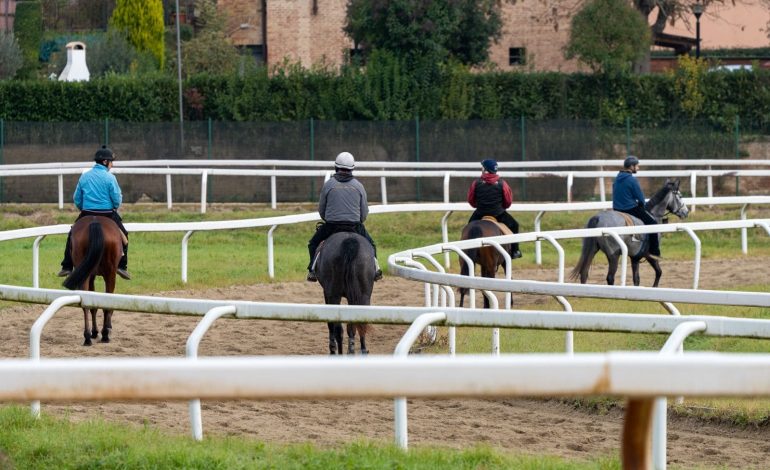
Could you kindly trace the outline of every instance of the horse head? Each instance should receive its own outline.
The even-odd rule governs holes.
[[[689,214],[689,210],[686,205],[679,189],[680,185],[680,180],[667,180],[666,185],[670,190],[666,199],[666,205],[665,207],[666,211],[674,214],[682,219],[687,218]]]

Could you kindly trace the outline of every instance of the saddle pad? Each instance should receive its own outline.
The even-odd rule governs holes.
[[[505,225],[497,221],[495,217],[491,216],[483,216],[481,220],[484,220],[492,222],[496,224],[500,229],[504,235],[513,235],[512,231]]]
[[[615,211],[623,217],[625,221],[625,226],[634,226],[635,224],[630,215],[626,213],[619,211]]]

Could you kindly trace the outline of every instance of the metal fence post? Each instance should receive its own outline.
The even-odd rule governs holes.
[[[420,126],[419,115],[415,115],[415,150],[416,162],[420,162]],[[421,182],[419,176],[416,180],[416,198],[417,202],[421,202]]]
[[[314,126],[314,120],[311,116],[309,119],[309,129],[310,133],[309,152],[310,161],[314,161],[314,141],[315,137]],[[315,178],[311,178],[311,182],[309,200],[313,203],[315,196]]]
[[[630,118],[628,115],[626,118],[626,155],[632,155],[630,147],[631,137]]]
[[[521,147],[521,160],[522,162],[526,161],[526,125],[525,116],[521,114],[520,119],[520,125]],[[526,182],[526,178],[521,178],[521,187],[522,195],[521,199],[524,201],[527,200]]]
[[[109,136],[109,119],[107,116],[104,120],[104,145],[110,146],[109,145],[109,141],[110,143]]]
[[[735,158],[738,159],[740,158],[740,151],[739,147],[740,137],[740,117],[736,115],[735,120],[734,132],[735,136],[735,143],[734,148],[735,154]],[[739,196],[739,176],[736,176],[736,185],[735,183],[736,191],[736,196]]]
[[[4,120],[0,118],[0,165],[4,165]],[[4,202],[4,196],[3,179],[4,178],[0,177],[0,203]]]

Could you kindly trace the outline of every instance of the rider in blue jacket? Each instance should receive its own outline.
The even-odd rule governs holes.
[[[93,215],[108,217],[112,219],[127,238],[128,233],[123,225],[122,220],[117,211],[122,202],[122,193],[115,176],[108,171],[112,168],[115,156],[112,150],[103,145],[94,155],[95,164],[92,169],[82,174],[78,182],[73,197],[75,205],[81,212],[76,220],[86,216]],[[61,264],[62,268],[58,274],[59,278],[68,276],[73,271],[73,262],[71,252],[71,231],[67,239],[64,258]],[[123,244],[123,255],[118,265],[117,274],[130,281],[131,277],[127,269],[127,245]]]
[[[624,168],[618,174],[613,184],[613,210],[626,213],[642,220],[645,225],[653,225],[657,224],[656,219],[648,213],[645,207],[645,198],[638,181],[634,175],[638,171],[639,165],[638,157],[630,156],[624,160]],[[649,237],[650,246],[649,251],[652,256],[660,257],[659,234],[650,232]]]

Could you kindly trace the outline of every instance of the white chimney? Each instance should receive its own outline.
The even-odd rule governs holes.
[[[87,67],[85,52],[86,47],[84,43],[75,41],[77,42],[71,42],[66,45],[67,53],[67,62],[65,67],[58,79],[60,81],[88,81],[90,77],[90,74]]]

